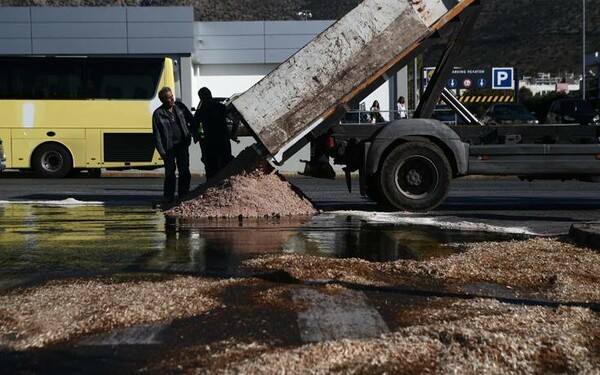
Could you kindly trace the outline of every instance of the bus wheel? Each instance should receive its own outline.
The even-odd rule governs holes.
[[[52,143],[41,145],[34,153],[32,163],[34,168],[42,177],[57,178],[61,178],[66,176],[71,172],[73,164],[72,158],[68,150],[63,145]]]
[[[398,146],[387,156],[382,165],[380,177],[383,202],[392,208],[409,211],[426,211],[434,209],[442,202],[448,193],[451,177],[451,169],[448,161],[441,149],[432,143],[422,142],[409,142]]]

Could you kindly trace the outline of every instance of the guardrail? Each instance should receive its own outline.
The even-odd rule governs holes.
[[[398,115],[397,111],[391,110],[386,111],[382,111],[354,110],[350,110],[340,122],[342,124],[384,124],[392,120],[398,119],[396,116]],[[414,111],[407,111],[410,119]]]
[[[395,120],[397,119],[397,111],[378,111],[381,116],[378,122],[376,118],[376,112],[373,112],[365,110],[350,110],[340,122],[342,124],[372,124],[381,125],[389,122],[390,119]],[[448,108],[444,108],[442,109],[435,109],[432,118],[437,119],[446,124],[451,125],[463,124],[465,122],[458,113],[455,112]],[[407,110],[408,118],[412,118],[415,110]]]

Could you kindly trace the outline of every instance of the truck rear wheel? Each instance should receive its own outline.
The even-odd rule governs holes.
[[[451,169],[448,161],[441,149],[432,143],[422,142],[410,142],[399,145],[386,157],[381,167],[380,182],[383,204],[393,208],[408,211],[426,211],[434,209],[444,200],[448,192],[451,178]]]
[[[64,146],[54,143],[50,143],[40,146],[34,153],[32,163],[35,170],[43,177],[58,178],[66,177],[71,172],[73,164],[71,154]]]

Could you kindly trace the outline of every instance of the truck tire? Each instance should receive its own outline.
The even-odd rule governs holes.
[[[55,178],[60,178],[65,177],[72,171],[73,165],[72,157],[69,151],[62,145],[55,143],[48,143],[40,146],[34,153],[32,163],[33,167],[42,177]]]
[[[410,142],[399,145],[387,156],[382,164],[380,175],[380,182],[382,197],[382,204],[394,209],[409,211],[429,211],[438,206],[445,198],[449,189],[451,177],[451,169],[448,161],[441,149],[432,143],[424,142]]]

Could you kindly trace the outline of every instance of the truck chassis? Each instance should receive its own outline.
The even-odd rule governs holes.
[[[316,140],[315,144],[331,145],[314,147],[311,159],[314,163],[332,158],[335,164],[343,165],[348,179],[351,172],[359,171],[360,192],[388,208],[410,211],[425,211],[432,210],[443,201],[449,190],[451,179],[471,175],[489,175],[518,176],[523,179],[577,179],[592,182],[600,173],[600,147],[598,143],[600,127],[576,125],[506,125],[502,126],[484,125],[449,126],[432,119],[411,119],[391,122],[383,126],[365,125],[341,125],[332,127],[328,133]]]

